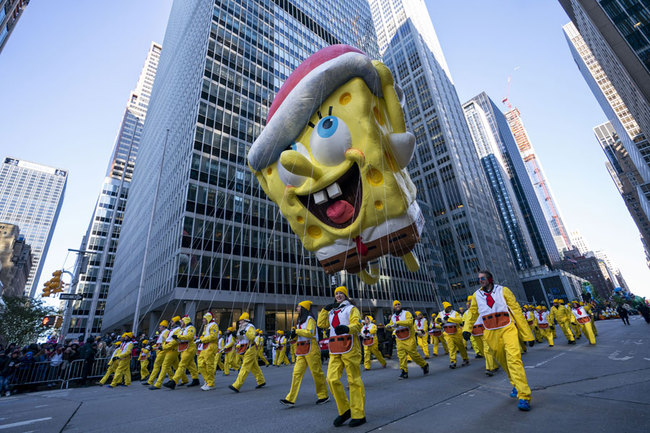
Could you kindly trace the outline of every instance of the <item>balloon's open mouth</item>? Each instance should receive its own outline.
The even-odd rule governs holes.
[[[362,187],[359,168],[357,164],[353,164],[349,170],[337,180],[326,187],[316,192],[306,195],[297,197],[306,208],[322,222],[327,225],[336,228],[344,228],[350,225],[357,217],[360,211],[362,199]]]

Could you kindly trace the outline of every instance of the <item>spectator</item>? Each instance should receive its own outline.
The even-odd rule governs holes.
[[[628,311],[621,305],[619,305],[616,310],[622,320],[625,326],[626,325],[630,325],[628,314]]]
[[[86,343],[81,348],[79,352],[79,357],[84,360],[81,385],[86,387],[87,378],[91,373],[93,364],[95,360],[97,345],[95,342],[94,338],[90,337],[86,341]]]
[[[0,396],[6,395],[9,395],[9,380],[10,370],[9,366],[10,362],[10,356],[8,356],[8,352],[3,351],[0,354]]]

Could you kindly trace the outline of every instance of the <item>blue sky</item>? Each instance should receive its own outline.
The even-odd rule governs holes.
[[[67,169],[70,173],[65,200],[43,272],[43,282],[56,267],[73,267],[73,257],[67,257],[67,248],[78,248],[97,198],[129,93],[134,88],[151,41],[162,42],[172,0],[116,0],[100,3],[64,0],[56,2],[36,1],[30,3],[0,56],[0,132],[0,157],[11,156]],[[556,1],[468,0],[461,2],[446,0],[427,0],[428,8],[462,102],[483,91],[499,103],[506,93],[508,75],[512,76],[509,100],[519,109],[569,231],[580,230],[592,249],[603,249],[621,269],[628,283],[637,294],[650,295],[649,276],[638,232],[604,165],[605,158],[593,134],[592,127],[607,121],[571,58],[561,28],[569,19]]]

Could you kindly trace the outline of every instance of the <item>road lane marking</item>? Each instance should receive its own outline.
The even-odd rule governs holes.
[[[532,369],[537,368],[545,364],[566,354],[566,352],[563,352],[559,354],[552,357],[545,361],[543,361],[534,365],[535,366],[525,366],[526,369]]]
[[[622,361],[626,361],[632,359],[633,357],[628,356],[618,357],[618,356],[620,353],[620,351],[615,351],[609,355],[608,358],[611,360]]]
[[[35,406],[35,408],[39,408],[46,407],[49,405],[37,405],[39,406]]]
[[[0,426],[0,430],[5,429],[17,427],[32,424],[38,422],[46,421],[52,419],[52,417],[47,417],[45,418],[35,419],[18,422],[9,424],[1,425]]]

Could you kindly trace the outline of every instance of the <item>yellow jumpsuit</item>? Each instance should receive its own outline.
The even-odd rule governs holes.
[[[156,352],[156,356],[151,373],[147,382],[149,385],[153,385],[159,374],[164,361],[165,356],[165,352],[162,350],[162,346],[166,339],[170,331],[168,329],[164,329],[158,336],[154,349]]]
[[[475,351],[478,350],[482,355],[485,359],[485,370],[491,372],[497,369],[497,362],[493,352],[487,344],[486,345],[483,339],[483,335],[475,335],[472,332],[472,338],[476,346]],[[482,321],[480,316],[475,323],[475,325],[479,324],[482,325]],[[466,319],[469,319],[469,306],[468,309],[465,313],[467,316],[464,315]]]
[[[256,345],[258,349],[258,359],[261,359],[267,367],[269,364],[269,362],[265,356],[264,351],[264,338],[262,335],[258,335],[255,340]]]
[[[418,345],[422,351],[424,355],[424,359],[429,359],[428,334],[427,335],[428,327],[428,323],[425,318],[419,319],[415,318],[414,321],[414,327],[416,334],[416,340]]]
[[[451,365],[455,365],[457,361],[457,353],[459,351],[464,362],[469,360],[467,353],[465,341],[463,339],[460,331],[461,327],[460,326],[463,321],[462,317],[455,311],[452,310],[448,314],[443,311],[439,313],[436,322],[440,319],[442,320],[443,336],[447,343],[449,356]],[[447,330],[444,330],[446,326]],[[448,332],[454,332],[451,334]]]
[[[230,374],[230,371],[233,367],[235,351],[235,338],[233,334],[224,336],[224,345],[222,349],[224,356],[224,375],[227,376]]]
[[[549,322],[550,318],[549,317],[550,313],[546,311],[535,311],[535,317],[536,323],[541,335],[541,337],[546,339],[550,348],[554,346],[554,338],[552,330],[550,328],[551,324]]]
[[[364,368],[369,371],[371,367],[371,355],[374,355],[375,357],[380,363],[382,367],[386,367],[386,362],[378,348],[377,327],[374,323],[370,323],[363,326],[362,329],[361,335],[364,340]],[[366,345],[366,341],[372,339],[372,345]]]
[[[435,322],[435,317],[432,317],[432,320],[429,326],[429,334],[431,335],[433,347],[433,355],[438,357],[439,344],[442,344],[445,354],[448,354],[448,349],[447,344],[442,334],[442,329],[441,325]],[[440,335],[434,335],[439,331],[440,331]]]
[[[163,360],[159,375],[156,381],[153,385],[157,388],[161,388],[164,379],[167,375],[171,379],[174,375],[172,370],[174,366],[178,366],[178,350],[177,352],[178,341],[172,338],[173,335],[178,335],[181,329],[178,325],[168,333],[159,355],[163,354]]]
[[[327,382],[336,403],[339,417],[350,410],[352,419],[360,419],[365,418],[365,390],[360,374],[361,352],[358,335],[361,328],[359,310],[346,300],[330,311],[323,309],[319,312],[317,323],[318,327],[325,330],[329,329],[330,347],[330,355],[327,373]],[[351,336],[352,340],[351,348],[346,353],[332,353],[332,340],[344,337]],[[349,334],[336,336],[333,324],[334,317],[338,317],[340,325],[348,326]],[[349,401],[346,395],[344,387],[340,380],[345,368],[350,396]]]
[[[534,337],[523,315],[514,295],[507,287],[495,286],[492,292],[496,302],[495,307],[504,303],[506,304],[511,316],[508,325],[494,329],[488,329],[486,317],[492,315],[483,313],[484,324],[485,328],[483,338],[493,353],[497,361],[507,374],[512,385],[517,391],[517,398],[530,401],[531,394],[521,357],[519,342],[519,332],[521,332],[525,341],[532,341]],[[479,289],[472,296],[469,316],[464,325],[463,331],[471,332],[473,326],[479,316],[479,309],[476,297],[484,295],[478,293],[483,289]],[[482,305],[486,305],[485,301],[481,300]]]
[[[201,350],[197,358],[198,362],[198,369],[206,384],[211,387],[214,387],[215,380],[216,362],[215,352],[217,352],[219,328],[216,322],[212,321],[206,325],[200,340],[199,346],[196,351]]]
[[[149,361],[149,357],[150,351],[147,347],[143,347],[141,351],[139,356],[140,366],[140,376],[141,380],[146,380],[150,373],[148,369]]]
[[[585,304],[584,306],[585,310],[591,318],[591,322],[590,322],[595,336],[598,336],[598,334],[595,322],[595,318],[591,308],[589,304]]]
[[[552,323],[555,321],[560,327],[566,338],[570,342],[576,341],[570,328],[571,318],[573,317],[569,310],[562,305],[557,306],[559,307],[552,306],[550,310],[550,315],[549,322]]]
[[[176,347],[180,350],[180,346],[184,343],[187,343],[187,348],[180,352],[180,362],[176,371],[172,379],[176,384],[189,382],[186,373],[186,369],[189,370],[192,379],[198,379],[198,369],[194,359],[197,349],[195,341],[196,328],[189,323],[178,335],[179,346]]]
[[[240,389],[249,373],[252,372],[255,377],[258,386],[265,384],[265,378],[257,362],[258,355],[258,349],[255,343],[256,330],[254,325],[249,322],[240,327],[240,331],[245,331],[244,335],[239,335],[239,345],[242,346],[246,344],[249,345],[244,354],[242,364],[237,379],[231,386],[238,390]]]
[[[112,354],[107,366],[107,370],[105,374],[102,378],[99,383],[102,385],[106,384],[111,375],[115,374],[119,363],[118,358],[120,353],[120,349],[118,346]]]
[[[479,343],[474,335],[472,335],[470,339],[470,343],[475,354],[476,355],[481,357],[484,356],[483,351],[483,346],[482,342]],[[468,310],[462,314],[462,318],[464,322],[468,316]],[[469,304],[468,307],[469,309]]]
[[[118,360],[118,366],[115,372],[111,386],[115,387],[116,386],[122,383],[123,379],[126,386],[131,385],[130,363],[133,346],[133,342],[129,341],[123,343],[120,347],[120,354],[117,356]]]
[[[292,364],[295,364],[296,360],[296,349],[297,339],[294,339],[289,341],[290,345],[290,349],[291,361]]]
[[[414,322],[411,313],[405,310],[401,310],[399,314],[392,314],[390,326],[395,330],[397,351],[399,361],[401,370],[408,373],[408,356],[410,356],[417,365],[424,368],[427,364],[417,351]],[[406,330],[408,330],[408,337],[401,339],[398,335],[401,331],[406,334]]]
[[[523,312],[525,318],[535,337],[536,342],[541,343],[542,341],[542,337],[537,321],[535,317],[535,313],[532,309],[527,311]]]
[[[289,365],[290,363],[287,356],[286,351],[286,344],[287,340],[285,336],[279,335],[276,341],[277,346],[276,351],[276,359],[274,365],[279,366],[280,364]]]
[[[297,336],[296,343],[296,349],[298,342],[309,345],[309,351],[303,355],[297,355],[297,359],[293,371],[291,386],[290,391],[284,399],[295,404],[305,372],[308,366],[309,367],[315,386],[318,399],[324,399],[328,397],[327,386],[321,364],[320,349],[318,343],[318,335],[316,323],[313,317],[309,316],[305,322],[298,325],[295,331]]]
[[[224,344],[225,338],[221,333],[219,330],[219,337],[217,345],[217,349],[218,349],[215,354],[215,362],[218,370],[224,371],[224,364],[221,358],[222,358],[222,353],[221,349],[223,348]]]
[[[595,345],[596,342],[593,330],[591,324],[592,324],[592,320],[587,312],[583,306],[572,309],[572,313],[576,321],[576,325],[580,327],[586,336],[590,344]],[[581,321],[582,319],[583,323]]]

